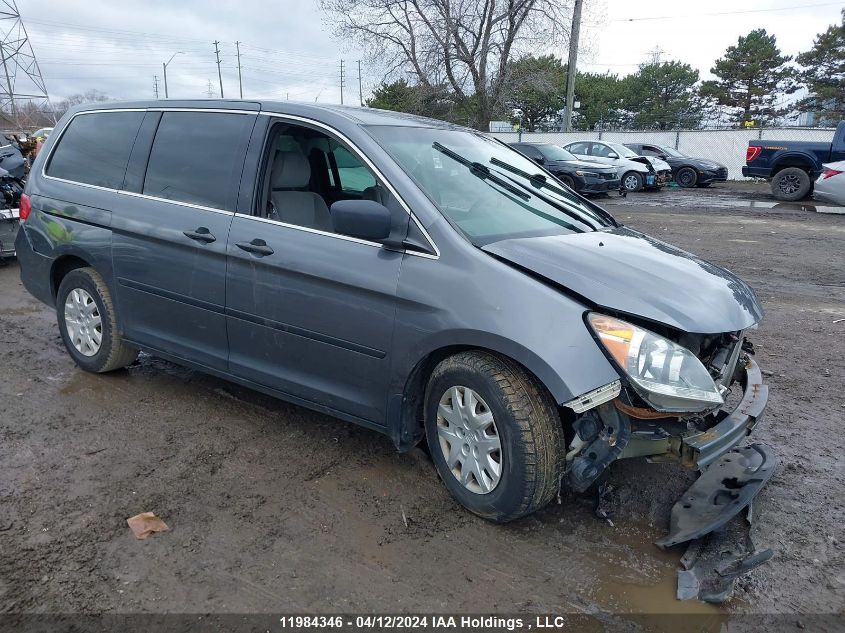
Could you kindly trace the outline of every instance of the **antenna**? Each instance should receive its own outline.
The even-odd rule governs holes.
[[[0,77],[0,110],[17,128],[36,127],[42,125],[45,119],[55,124],[56,118],[50,103],[44,80],[15,0],[0,0],[0,52],[3,73]]]

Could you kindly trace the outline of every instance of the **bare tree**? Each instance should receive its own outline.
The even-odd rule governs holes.
[[[503,89],[507,84],[508,61],[535,48],[562,47],[568,40],[572,2],[568,0],[320,0],[320,7],[327,12],[338,36],[356,42],[368,50],[371,61],[384,67],[386,77],[401,77],[407,73],[422,86],[447,85],[454,93],[457,105],[468,113],[471,124],[479,129],[487,129],[488,123],[503,106]]]

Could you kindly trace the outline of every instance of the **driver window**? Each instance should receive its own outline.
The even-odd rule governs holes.
[[[609,147],[603,144],[597,143],[593,143],[592,151],[592,155],[600,157],[608,158],[612,151]]]
[[[265,161],[263,195],[259,212],[262,217],[293,225],[326,232],[334,232],[330,208],[335,201],[352,199],[368,199],[386,204],[386,190],[378,184],[374,174],[354,153],[339,141],[321,131],[303,126],[279,123],[272,130]]]

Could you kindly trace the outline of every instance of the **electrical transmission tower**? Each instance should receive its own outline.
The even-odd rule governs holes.
[[[44,80],[18,9],[15,0],[0,0],[0,56],[3,74],[0,78],[0,113],[17,128],[40,127],[45,121],[56,122],[55,115],[51,107]]]

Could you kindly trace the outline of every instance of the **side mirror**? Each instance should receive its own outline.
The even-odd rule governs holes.
[[[534,159],[534,161],[537,163],[541,165],[545,164],[545,159],[543,156],[539,156]]]
[[[371,241],[382,241],[391,236],[392,220],[391,212],[384,206],[377,202],[369,200],[339,200],[331,205],[330,211],[335,231],[340,234]]]
[[[618,154],[612,152],[608,154],[608,158],[613,159],[617,159],[619,158]]]

